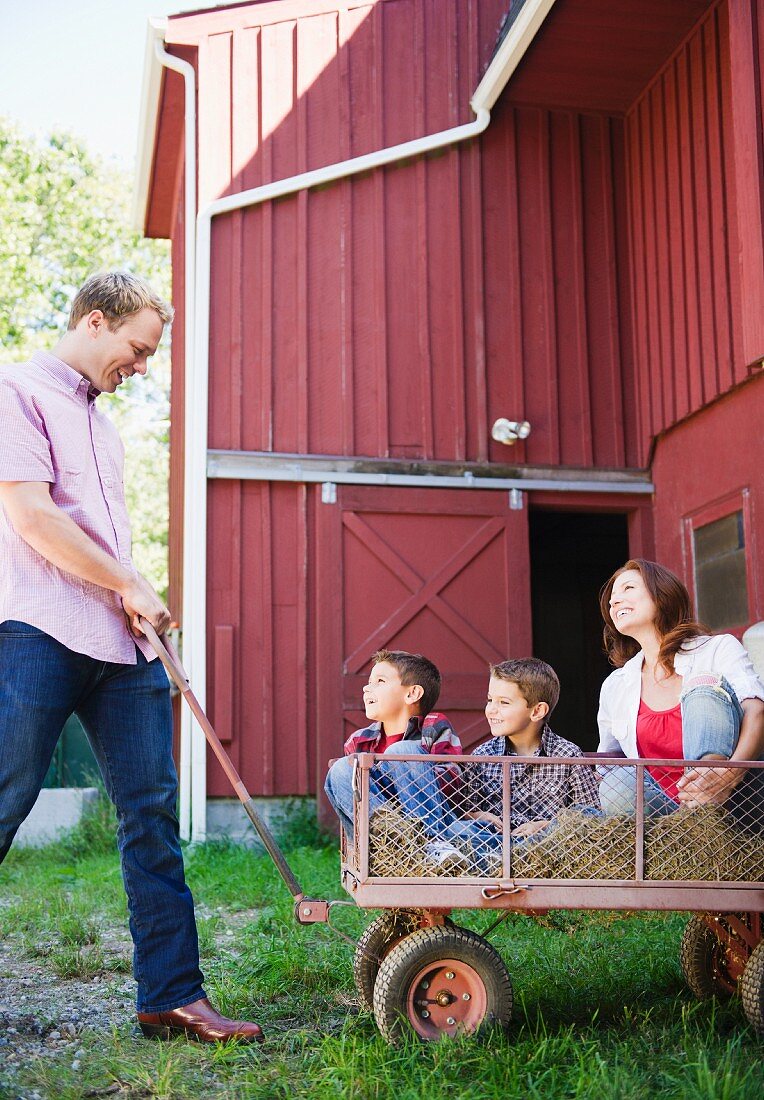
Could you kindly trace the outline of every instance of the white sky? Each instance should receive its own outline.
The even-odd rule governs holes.
[[[56,129],[65,129],[82,138],[91,151],[116,158],[126,167],[134,166],[147,23],[148,17],[217,6],[213,0],[0,0],[0,114],[16,122],[26,132],[45,135]]]

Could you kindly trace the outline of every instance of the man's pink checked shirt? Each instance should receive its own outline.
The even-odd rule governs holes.
[[[0,481],[49,482],[51,498],[95,543],[125,566],[132,569],[130,527],[123,490],[124,448],[114,425],[96,406],[97,393],[77,371],[48,352],[37,352],[28,363],[0,367]],[[134,665],[136,643],[149,660],[155,655],[146,639],[135,640],[129,630],[119,597],[113,592],[83,580],[52,565],[18,535],[0,507],[0,623],[15,619],[42,630],[70,649],[102,661]]]

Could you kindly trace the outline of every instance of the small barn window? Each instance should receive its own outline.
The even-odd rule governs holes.
[[[695,585],[698,619],[714,630],[722,630],[741,625],[748,621],[749,605],[746,562],[744,511],[740,510],[693,529],[693,545],[695,569]]]

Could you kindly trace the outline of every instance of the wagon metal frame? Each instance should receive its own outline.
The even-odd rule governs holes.
[[[602,754],[589,754],[578,757],[544,758],[544,764],[593,766],[604,767],[634,767],[637,775],[637,802],[635,820],[635,873],[633,878],[574,879],[513,877],[512,868],[510,767],[516,765],[539,766],[539,757],[427,756],[430,764],[499,764],[503,770],[502,795],[502,875],[489,878],[484,875],[436,878],[417,876],[380,877],[370,874],[369,779],[370,769],[383,758],[378,754],[357,754],[355,823],[357,843],[353,846],[343,835],[342,884],[358,905],[367,908],[504,909],[532,912],[551,909],[581,909],[732,912],[744,910],[764,913],[764,882],[683,879],[667,881],[647,878],[645,874],[645,838],[644,775],[651,768],[708,767],[710,762],[669,759],[630,759]],[[764,762],[714,761],[714,765],[724,769],[764,769]],[[394,761],[422,763],[422,756],[398,754]]]
[[[449,917],[455,908],[497,912],[493,928],[514,911],[538,916],[552,909],[694,912],[686,927],[681,946],[681,963],[689,986],[696,997],[727,996],[739,989],[747,1017],[755,1030],[764,1035],[764,945],[762,923],[764,908],[764,873],[749,881],[703,877],[656,879],[646,873],[646,842],[649,830],[645,810],[645,776],[651,768],[709,766],[708,761],[634,760],[605,756],[596,758],[598,768],[635,768],[637,798],[634,822],[634,875],[626,878],[572,878],[524,877],[517,874],[518,850],[512,836],[512,766],[539,766],[539,757],[495,757],[396,755],[395,762],[414,762],[423,767],[499,763],[502,773],[501,860],[498,874],[479,873],[469,865],[457,875],[372,875],[373,844],[369,773],[382,758],[372,753],[356,754],[354,765],[354,843],[342,836],[341,880],[353,903],[306,896],[191,690],[187,676],[172,644],[142,619],[144,629],[172,681],[178,686],[294,900],[294,918],[302,924],[329,923],[333,907],[354,903],[363,908],[383,910],[355,944],[354,973],[361,1004],[374,1012],[380,1030],[391,1042],[409,1029],[425,1041],[463,1033],[480,1034],[485,1028],[509,1023],[513,1002],[511,979],[499,954],[484,937],[454,924]],[[591,755],[543,760],[546,765],[595,767]],[[764,762],[712,762],[718,769],[764,769]],[[764,830],[755,842],[764,848]]]

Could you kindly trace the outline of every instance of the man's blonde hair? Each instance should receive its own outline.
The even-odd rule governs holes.
[[[91,275],[77,293],[71,305],[68,329],[73,330],[82,318],[94,310],[101,310],[110,329],[115,330],[129,317],[145,308],[153,309],[164,324],[171,323],[174,313],[173,307],[162,299],[145,281],[126,271],[112,271]]]

